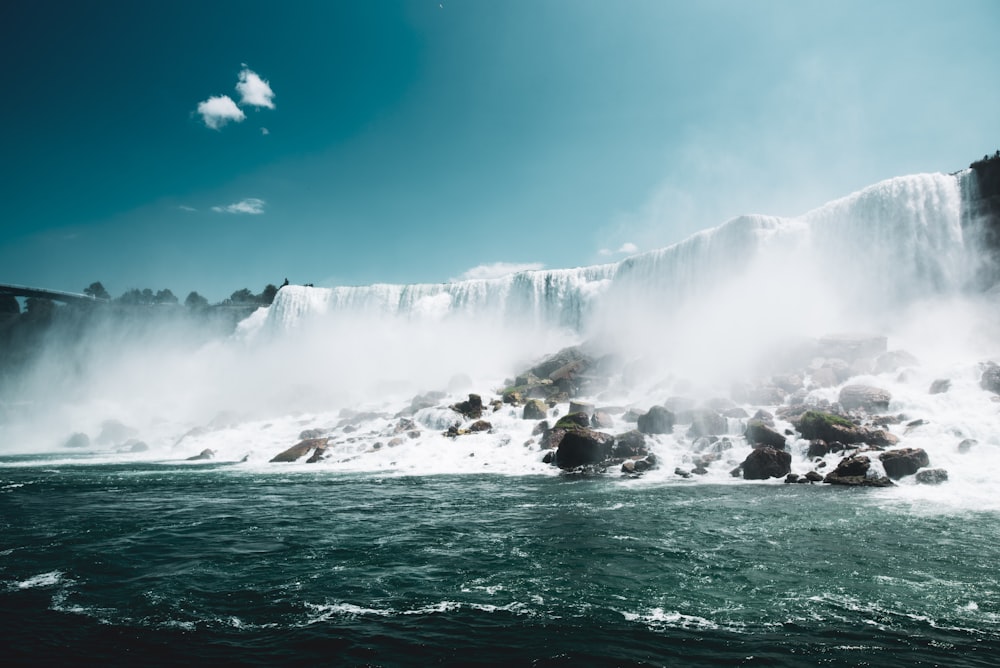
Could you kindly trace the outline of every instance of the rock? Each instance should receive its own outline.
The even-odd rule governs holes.
[[[744,434],[748,442],[754,446],[761,445],[780,450],[784,450],[786,443],[786,438],[777,432],[761,420],[755,419],[751,419],[748,424]]]
[[[470,425],[469,430],[471,432],[488,432],[492,430],[492,425],[490,422],[483,420],[479,420]]]
[[[580,428],[587,428],[590,424],[589,416],[585,413],[569,413],[561,418],[556,422],[555,429],[561,429],[570,430]]]
[[[957,448],[959,453],[965,454],[971,451],[971,449],[979,442],[974,439],[964,439],[958,444]]]
[[[980,385],[982,389],[992,392],[996,394],[1000,394],[1000,366],[990,362],[985,367],[980,380]]]
[[[548,432],[550,428],[547,420],[540,420],[533,428],[531,434],[533,436],[543,435]]]
[[[801,434],[803,438],[811,440],[822,440],[828,443],[837,442],[848,444],[863,443],[867,436],[867,432],[844,418],[828,413],[817,411],[808,411],[793,422],[796,428]]]
[[[135,439],[131,439],[123,445],[127,452],[136,453],[145,452],[149,450],[149,446],[145,442]]]
[[[211,449],[204,449],[197,455],[186,458],[185,462],[186,461],[196,461],[209,460],[215,457],[215,451]]]
[[[516,389],[508,389],[503,392],[502,397],[503,403],[517,406],[524,403],[524,398],[522,392]]]
[[[461,414],[466,418],[475,420],[481,418],[483,409],[483,403],[480,395],[476,394],[468,394],[468,400],[452,405],[451,409]]]
[[[838,401],[845,410],[860,410],[870,413],[882,412],[888,410],[891,394],[884,389],[863,385],[848,385],[840,390]]]
[[[774,376],[770,379],[772,384],[788,393],[794,393],[803,388],[803,377],[797,374],[783,374]]]
[[[591,416],[594,414],[594,405],[591,403],[579,401],[571,401],[569,405],[569,413],[576,413],[581,412]]]
[[[547,415],[547,407],[544,402],[538,399],[530,399],[524,404],[524,408],[522,414],[522,418],[527,420],[544,419]]]
[[[680,477],[687,479],[691,477],[691,472],[686,470],[679,467],[674,468],[674,474]]]
[[[929,466],[929,459],[926,452],[921,448],[903,448],[895,450],[890,450],[882,453],[879,458],[882,463],[887,475],[894,480],[916,473],[919,468]]]
[[[785,476],[785,484],[796,483],[799,481],[800,476],[795,473],[790,473]]]
[[[750,453],[741,465],[743,478],[749,480],[762,480],[770,478],[780,478],[790,473],[791,453],[766,446],[754,450]]]
[[[834,471],[828,474],[824,479],[825,483],[836,485],[849,486],[884,487],[893,485],[887,477],[869,477],[870,459],[863,455],[854,455],[849,457],[842,459]]]
[[[326,430],[317,428],[315,429],[307,429],[300,432],[299,437],[300,440],[305,440],[310,439],[321,438],[326,432]]]
[[[63,447],[70,448],[85,448],[90,446],[90,439],[88,435],[82,432],[78,432],[73,434],[64,442]]]
[[[811,483],[819,482],[823,480],[823,476],[815,471],[810,471],[805,474],[804,478]]]
[[[819,457],[823,457],[830,453],[840,452],[848,448],[843,443],[835,441],[831,443],[818,439],[810,441],[809,447],[807,453],[807,457],[811,459]]]
[[[314,450],[325,450],[330,438],[316,438],[314,439],[306,439],[295,445],[280,453],[270,460],[270,462],[294,462]]]
[[[937,379],[932,382],[929,391],[930,394],[939,394],[948,392],[951,386],[951,381],[948,379]]]
[[[446,393],[438,391],[431,391],[415,396],[411,401],[408,413],[411,415],[426,408],[430,408],[436,406],[447,396]]]
[[[645,456],[647,453],[647,449],[644,435],[637,430],[633,430],[620,435],[616,439],[613,451],[614,457],[631,458]]]
[[[610,429],[614,427],[614,419],[609,413],[599,410],[594,412],[591,418],[591,426],[597,429]]]
[[[662,406],[652,406],[647,413],[638,417],[638,430],[645,434],[666,434],[672,432],[674,421],[674,414]]]
[[[576,429],[567,431],[559,442],[555,457],[555,463],[560,469],[568,470],[583,466],[600,464],[612,456],[615,438],[611,435],[587,429]]]
[[[942,469],[925,469],[917,472],[915,475],[916,482],[920,484],[937,485],[947,481],[948,479],[948,474],[946,470]]]
[[[728,428],[728,423],[725,417],[724,417],[714,410],[706,408],[698,408],[691,411],[691,424],[686,434],[692,438],[697,438],[703,436],[727,434]]]

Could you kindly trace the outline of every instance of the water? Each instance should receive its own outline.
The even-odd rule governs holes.
[[[995,395],[979,386],[985,360],[1000,360],[997,292],[982,290],[993,265],[968,214],[969,175],[934,175],[893,178],[793,219],[746,215],[676,245],[613,264],[443,285],[318,289],[289,286],[225,340],[212,340],[164,321],[131,335],[106,322],[46,348],[25,376],[7,379],[0,407],[0,631],[6,664],[75,663],[107,665],[201,663],[379,665],[995,665],[1000,647],[1000,578],[997,574],[1000,460],[1000,414]],[[883,334],[902,363],[852,358],[835,384],[820,380],[829,358],[806,359],[797,369],[804,405],[826,406],[848,382],[873,385],[891,393],[888,430],[906,447],[922,447],[950,479],[940,486],[919,485],[910,477],[885,490],[743,481],[729,474],[752,450],[743,435],[747,417],[727,420],[728,442],[702,476],[684,477],[704,451],[683,423],[646,441],[661,466],[640,478],[567,476],[543,462],[534,422],[509,405],[486,409],[491,430],[450,438],[443,433],[460,418],[448,406],[478,391],[487,402],[540,357],[581,341],[620,364],[586,398],[599,407],[616,407],[613,435],[635,428],[625,413],[683,397],[695,403],[732,396],[749,417],[760,407],[775,413],[785,402],[754,403],[733,389],[769,378],[782,355],[810,337],[844,330]],[[330,438],[326,459],[315,464],[269,462],[310,429]],[[807,444],[779,414],[774,427],[787,434],[793,472],[830,470],[842,455],[810,460]],[[415,394],[440,390],[431,406],[412,407]],[[65,448],[71,434],[86,434],[88,446]],[[549,409],[550,422],[567,411],[565,402]],[[932,383],[948,380],[948,391],[930,394]],[[187,461],[209,449],[208,461]]]
[[[241,471],[239,466],[117,465],[47,467],[44,462],[6,461],[0,472],[3,546],[0,552],[0,604],[6,660],[26,663],[72,655],[88,663],[168,663],[224,659],[257,664],[326,662],[341,665],[563,665],[581,661],[586,665],[993,665],[1000,646],[1000,579],[994,565],[998,556],[995,512],[941,512],[931,504],[902,503],[892,490],[843,490],[820,486],[664,484],[624,479],[569,479],[556,476],[399,476]]]

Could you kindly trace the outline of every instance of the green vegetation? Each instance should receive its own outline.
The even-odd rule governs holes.
[[[842,417],[833,414],[817,411],[808,411],[801,416],[798,422],[800,426],[808,429],[814,431],[833,425],[853,429],[855,426],[852,422]]]

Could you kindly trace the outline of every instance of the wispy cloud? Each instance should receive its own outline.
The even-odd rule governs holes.
[[[212,129],[219,130],[230,121],[241,122],[246,118],[244,113],[228,95],[213,96],[198,104],[197,111],[201,116],[206,126]]]
[[[634,254],[639,251],[639,247],[634,242],[625,242],[615,251],[605,248],[600,250],[599,254],[603,256],[608,256],[616,254]]]
[[[239,80],[235,87],[241,96],[240,104],[275,109],[273,99],[275,95],[268,82],[264,80],[256,73],[245,67],[239,74]]]
[[[260,130],[261,134],[265,136],[270,134],[270,131],[265,127],[261,127]]]
[[[256,215],[264,213],[265,200],[257,198],[246,198],[237,202],[224,206],[213,206],[211,210],[219,213],[246,214]]]
[[[453,278],[452,281],[462,280],[485,279],[496,278],[523,271],[538,270],[545,268],[542,263],[517,263],[495,262],[497,263],[485,264],[474,267],[466,271],[457,279]]]
[[[178,209],[185,212],[195,212],[198,210],[195,208],[190,206],[184,205],[178,205]]]

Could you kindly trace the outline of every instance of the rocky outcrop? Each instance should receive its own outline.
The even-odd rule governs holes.
[[[996,394],[1000,394],[1000,366],[991,362],[986,365],[981,376],[980,383],[981,388]]]
[[[548,406],[544,402],[538,399],[531,399],[525,402],[522,414],[523,419],[532,420],[544,419],[547,415]]]
[[[211,449],[203,449],[199,454],[186,458],[185,462],[186,461],[200,461],[209,460],[213,459],[215,455],[215,451]]]
[[[306,439],[280,453],[269,461],[273,463],[278,462],[294,462],[310,453],[317,454],[313,451],[325,451],[330,438],[317,438],[315,439]]]
[[[887,477],[869,476],[871,463],[870,458],[864,455],[856,454],[841,460],[835,470],[824,478],[825,483],[836,485],[851,486],[885,487],[893,484]]]
[[[635,429],[618,436],[614,445],[613,454],[614,457],[627,458],[644,457],[648,452],[644,435]]]
[[[869,413],[875,413],[887,411],[891,400],[891,394],[884,389],[863,385],[848,385],[840,390],[838,401],[843,408],[848,411],[858,410]]]
[[[779,433],[761,419],[751,419],[748,423],[744,435],[748,443],[754,446],[765,446],[780,450],[784,450],[786,443],[786,437]]]
[[[674,414],[663,406],[652,406],[646,414],[639,416],[637,422],[638,430],[645,434],[667,434],[672,432],[674,421]]]
[[[808,411],[792,422],[804,438],[810,440],[819,440],[829,443],[839,443],[847,445],[863,443],[879,447],[886,447],[896,444],[898,440],[893,434],[880,430],[871,429],[859,426],[842,417],[829,413],[818,411]]]
[[[770,478],[782,478],[790,472],[791,454],[785,451],[766,446],[752,451],[740,466],[744,480],[764,480]]]
[[[477,420],[482,417],[483,407],[481,396],[477,394],[468,394],[468,400],[450,406],[451,409],[459,413],[468,419]]]
[[[915,474],[920,468],[929,466],[929,459],[927,453],[921,448],[902,448],[881,453],[879,458],[887,474],[891,479],[896,480],[906,476]]]
[[[563,470],[571,470],[582,466],[599,465],[612,458],[615,438],[611,435],[588,429],[574,429],[566,431],[560,441],[555,454],[554,463]]]

